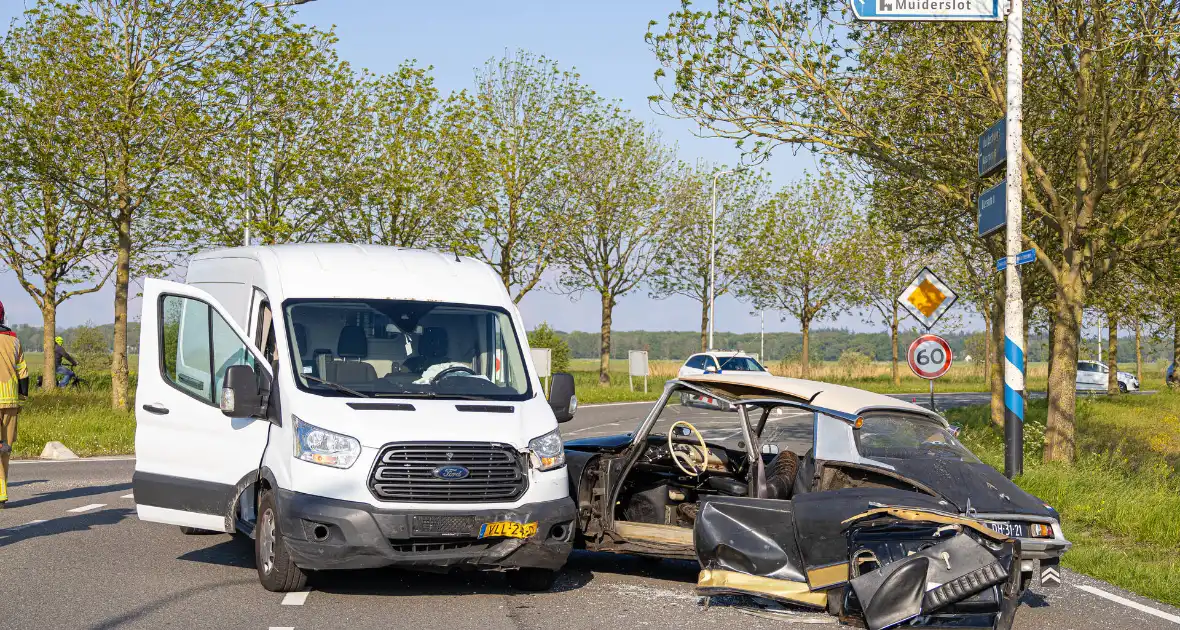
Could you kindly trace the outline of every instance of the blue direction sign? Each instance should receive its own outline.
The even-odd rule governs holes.
[[[852,6],[857,18],[863,20],[941,21],[997,21],[1003,19],[1000,0],[852,0]]]
[[[977,204],[979,237],[985,237],[1005,227],[1006,223],[1006,180],[985,191],[979,196]]]
[[[1019,253],[1016,257],[1016,265],[1022,265],[1034,262],[1036,258],[1035,250],[1030,249]],[[997,270],[1002,271],[1007,268],[1009,258],[1005,257],[997,260],[996,266]]]
[[[978,171],[980,177],[985,177],[993,173],[1006,163],[1007,154],[1006,139],[1006,119],[1001,119],[979,137],[978,148]]]

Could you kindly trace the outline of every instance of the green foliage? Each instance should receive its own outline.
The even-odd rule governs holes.
[[[570,367],[570,348],[566,341],[559,335],[546,322],[542,322],[533,330],[528,332],[528,342],[531,348],[547,348],[551,350],[551,373],[568,372]]]
[[[840,368],[845,374],[846,378],[854,378],[861,371],[872,365],[873,358],[860,352],[853,350],[845,350],[840,356],[837,362]]]
[[[103,386],[95,386],[86,374],[88,388],[83,390],[67,389],[44,393],[35,389],[21,412],[18,438],[14,445],[13,456],[19,458],[38,457],[47,441],[60,441],[80,456],[120,455],[134,453],[135,418],[133,413],[110,409],[110,386],[109,375]]]

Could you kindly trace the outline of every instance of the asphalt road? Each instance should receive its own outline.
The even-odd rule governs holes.
[[[531,595],[510,590],[501,575],[492,574],[439,575],[387,570],[317,575],[308,594],[284,595],[265,592],[257,582],[250,541],[225,535],[185,536],[175,527],[137,521],[130,485],[133,459],[14,463],[8,509],[0,511],[0,628],[314,628],[385,627],[489,630],[503,628],[712,628],[728,626],[746,629],[835,626],[835,621],[824,615],[787,610],[744,598],[715,598],[708,608],[692,593],[698,567],[688,562],[653,561],[604,554],[574,553],[553,592]],[[1180,611],[1134,596],[1101,582],[1067,572],[1064,587],[1029,593],[1018,617],[1017,628],[1091,629],[1180,629]],[[565,428],[568,436],[633,429],[651,404],[584,407]]]

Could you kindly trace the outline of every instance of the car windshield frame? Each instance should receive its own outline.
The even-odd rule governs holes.
[[[298,389],[309,394],[326,397],[357,399],[357,392],[367,398],[415,400],[422,399],[449,400],[468,400],[518,402],[532,399],[536,393],[533,387],[530,366],[525,353],[524,336],[519,333],[515,319],[506,308],[494,305],[387,298],[291,298],[283,301],[281,311],[288,341],[287,345],[288,357],[291,363],[291,373]],[[422,305],[422,311],[416,314],[415,323],[430,312],[440,308],[468,309],[474,311],[485,311],[502,316],[507,325],[500,328],[499,334],[513,343],[505,343],[503,359],[507,366],[509,359],[508,345],[515,345],[523,384],[523,392],[500,393],[451,391],[436,391],[432,382],[429,386],[433,391],[384,391],[358,387],[354,384],[330,383],[326,381],[317,385],[298,371],[303,359],[296,356],[296,338],[293,328],[297,321],[292,315],[292,308],[304,305],[329,305],[336,303],[342,306],[364,304],[374,311],[381,312],[372,303],[417,303]],[[455,378],[445,378],[438,382],[451,381]],[[403,331],[395,334],[408,334]],[[487,379],[481,375],[480,380]]]
[[[962,461],[968,463],[978,463],[982,461],[955,437],[951,429],[936,419],[908,412],[891,410],[872,412],[864,415],[862,427],[852,431],[857,454],[863,458],[872,460],[889,459],[924,459]],[[940,433],[944,440],[938,443],[925,441],[914,446],[888,447],[896,450],[892,452],[885,452],[884,447],[867,446],[862,443],[866,436],[870,436],[885,423],[891,421],[895,422],[906,421],[914,424],[922,432]],[[956,458],[938,456],[938,453],[948,453],[955,452],[959,454]],[[934,448],[929,448],[922,452],[922,444],[941,444]]]
[[[719,364],[719,370],[724,372],[728,369],[729,371],[750,373],[757,372],[767,372],[767,369],[759,362],[752,357],[739,355],[735,355],[727,357],[717,357]],[[736,360],[742,360],[751,362],[759,368],[757,370],[753,370],[730,368],[727,367],[730,361]]]

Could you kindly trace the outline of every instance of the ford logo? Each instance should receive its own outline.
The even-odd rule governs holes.
[[[461,480],[466,478],[470,475],[470,471],[466,467],[455,465],[447,465],[435,468],[432,472],[433,476],[440,479],[449,480]]]

